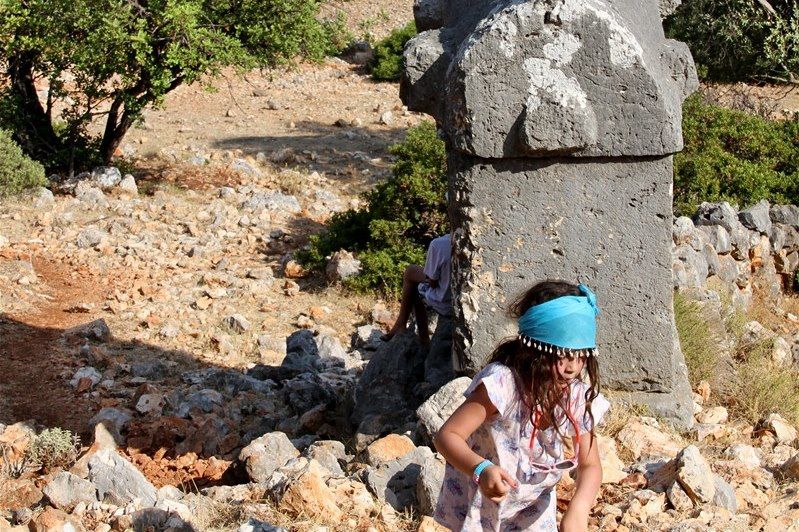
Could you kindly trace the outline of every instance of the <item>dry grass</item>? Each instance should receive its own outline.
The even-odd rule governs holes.
[[[252,519],[287,529],[291,532],[308,532],[323,529],[339,532],[365,531],[373,527],[380,532],[409,532],[418,530],[419,520],[412,512],[381,514],[369,518],[345,516],[338,522],[333,522],[324,516],[300,514],[292,515],[282,511],[269,499],[255,503],[225,503],[204,499],[204,503],[197,509],[192,524],[199,530],[206,530],[210,532],[223,532],[239,530],[240,525]]]
[[[616,438],[621,431],[632,419],[643,416],[651,416],[651,413],[647,405],[629,403],[620,395],[612,393],[608,393],[608,398],[611,402],[612,406],[598,427],[597,432],[601,435],[613,438]]]
[[[675,318],[681,346],[688,369],[690,383],[693,389],[701,380],[710,380],[718,363],[719,353],[719,339],[713,337],[701,312],[701,308],[698,302],[690,300],[685,296],[677,291],[674,300]]]
[[[772,413],[778,413],[795,425],[799,424],[799,371],[792,367],[778,367],[770,360],[771,342],[766,342],[749,351],[746,358],[739,363],[737,370],[737,376],[727,400],[731,414],[755,424]]]

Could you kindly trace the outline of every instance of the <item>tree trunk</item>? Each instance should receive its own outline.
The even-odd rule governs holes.
[[[100,155],[104,164],[109,165],[124,136],[132,125],[134,121],[133,117],[127,112],[123,112],[120,119],[119,112],[122,105],[122,99],[117,99],[112,104],[107,117],[106,125],[100,147]]]
[[[39,100],[34,81],[34,66],[32,58],[24,56],[10,59],[7,72],[11,81],[12,93],[16,99],[20,129],[15,132],[15,137],[31,157],[45,162],[54,161],[59,153],[64,147],[61,141],[56,134],[49,116]]]

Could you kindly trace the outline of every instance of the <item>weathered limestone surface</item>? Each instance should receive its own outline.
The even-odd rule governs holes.
[[[594,0],[472,1],[458,0],[418,0],[414,11],[422,32],[406,46],[402,96],[409,107],[435,116],[449,149],[450,211],[454,232],[455,348],[467,367],[479,368],[498,341],[517,332],[505,314],[508,302],[535,281],[550,278],[585,281],[596,290],[602,307],[600,334],[603,382],[652,405],[657,413],[690,425],[690,397],[682,353],[673,340],[672,279],[672,154],[682,148],[681,104],[698,83],[688,47],[664,37],[660,19],[679,5],[677,1]]]

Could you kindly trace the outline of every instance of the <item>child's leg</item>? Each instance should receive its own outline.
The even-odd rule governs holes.
[[[396,322],[389,332],[382,337],[385,341],[390,340],[392,337],[405,331],[407,327],[407,322],[410,316],[410,313],[420,299],[417,289],[418,285],[425,280],[425,275],[422,267],[417,265],[409,265],[406,269],[403,276],[403,289],[399,313]]]

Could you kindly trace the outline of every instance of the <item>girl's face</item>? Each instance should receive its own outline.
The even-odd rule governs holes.
[[[556,368],[557,376],[560,381],[567,382],[581,375],[585,364],[585,358],[579,357],[571,357],[566,356],[559,358],[556,364]]]

